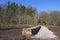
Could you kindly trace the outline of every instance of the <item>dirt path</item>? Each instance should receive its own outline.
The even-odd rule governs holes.
[[[15,28],[5,29],[6,28],[0,30],[0,40],[20,40],[21,36],[21,28]]]
[[[55,34],[56,35],[58,36],[59,40],[60,40],[60,27],[49,27],[49,29],[53,31]]]
[[[21,32],[22,28],[6,28],[8,29],[4,28],[0,28],[0,40],[21,40],[22,39]],[[51,30],[60,38],[60,27],[49,27],[50,31]],[[60,40],[60,39],[59,39],[59,40]]]

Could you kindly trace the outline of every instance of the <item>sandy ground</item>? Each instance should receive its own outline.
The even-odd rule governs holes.
[[[21,34],[22,28],[23,27],[17,27],[15,28],[0,28],[0,40],[24,40],[27,38],[23,38]],[[60,38],[60,27],[47,27],[55,33],[56,36],[57,34],[58,38]],[[34,39],[26,39],[28,40],[32,40]],[[37,38],[36,40],[38,40]],[[59,40],[60,40],[60,39],[59,39]]]

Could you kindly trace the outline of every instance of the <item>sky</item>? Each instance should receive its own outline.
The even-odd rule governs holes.
[[[47,12],[56,10],[60,11],[60,0],[10,0],[11,4],[13,2],[15,2],[19,4],[21,3],[22,5],[26,6],[26,7],[30,5],[31,6],[37,9],[38,12],[44,11],[48,11]],[[0,0],[0,5],[4,4],[8,2],[8,0]]]

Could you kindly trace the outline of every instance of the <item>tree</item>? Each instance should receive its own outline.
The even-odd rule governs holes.
[[[42,11],[39,16],[39,21],[37,21],[41,24],[46,24],[44,25],[49,24],[49,16],[47,12],[43,11]]]
[[[52,11],[50,14],[51,20],[52,18],[51,23],[53,23],[53,25],[59,25],[60,20],[59,22],[60,18],[60,12],[58,11]]]
[[[36,21],[37,15],[36,16],[37,12],[36,9],[30,6],[28,6],[27,9],[27,13],[26,14],[28,15],[27,20],[27,25],[28,23],[31,24],[37,24],[37,19]]]

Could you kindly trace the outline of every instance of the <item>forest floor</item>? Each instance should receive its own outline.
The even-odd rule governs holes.
[[[19,27],[11,28],[7,28],[3,27],[5,28],[1,27],[0,30],[0,40],[26,40],[24,39],[23,38],[21,34],[22,32],[22,28],[24,27]],[[60,26],[55,26],[57,27],[47,27],[55,33],[56,36],[57,34],[58,38],[60,38]],[[31,40],[33,39],[29,39],[27,40]],[[60,40],[60,39],[59,39],[59,40]]]

